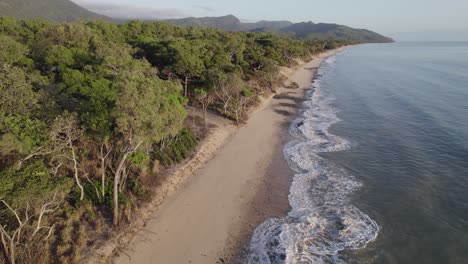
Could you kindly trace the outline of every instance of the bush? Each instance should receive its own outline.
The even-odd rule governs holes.
[[[27,202],[33,201],[39,203],[59,192],[62,193],[68,193],[73,185],[73,181],[69,178],[61,177],[52,177],[49,169],[43,160],[38,160],[27,165],[20,169],[18,169],[16,165],[3,170],[0,173],[0,199],[4,199],[11,205],[15,207],[21,207],[25,206]]]
[[[142,151],[138,151],[134,153],[128,158],[128,161],[134,166],[138,168],[142,168],[146,166],[149,159],[148,155],[144,152]]]
[[[170,140],[170,142],[165,144],[161,142],[155,146],[155,150],[152,155],[154,160],[158,160],[163,166],[168,167],[175,164],[179,163],[188,158],[190,153],[195,149],[198,143],[197,140],[193,134],[188,128],[184,128],[174,139]]]

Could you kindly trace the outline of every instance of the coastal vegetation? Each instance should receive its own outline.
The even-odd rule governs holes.
[[[215,29],[185,28],[162,22],[130,21],[120,25],[98,20],[74,23],[52,23],[41,20],[17,20],[2,16],[0,23],[0,263],[79,263],[84,250],[109,237],[133,221],[133,215],[143,201],[150,199],[151,194],[166,169],[188,158],[207,131],[206,112],[213,111],[239,124],[246,120],[249,109],[257,104],[260,95],[271,93],[280,82],[279,67],[297,65],[297,59],[310,60],[314,54],[346,44],[342,41],[312,39],[302,40],[267,33],[227,32]],[[187,105],[199,108],[205,115],[202,122],[188,122]]]

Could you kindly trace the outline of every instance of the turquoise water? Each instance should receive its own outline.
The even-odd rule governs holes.
[[[258,226],[251,241],[249,263],[468,263],[468,43],[397,43],[354,46],[324,62],[297,118],[291,126],[290,133],[295,139],[284,147],[285,156],[295,173],[289,197],[291,210],[286,217],[271,219]]]

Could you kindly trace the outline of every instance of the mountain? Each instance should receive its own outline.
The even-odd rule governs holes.
[[[188,27],[191,26],[200,27],[215,28],[230,31],[239,31],[266,32],[283,34],[300,38],[314,38],[343,40],[361,42],[392,42],[392,39],[371,31],[364,29],[355,29],[344,25],[320,23],[316,24],[312,22],[293,23],[288,21],[261,21],[254,23],[243,23],[236,17],[232,15],[218,17],[204,17],[198,18],[192,17],[188,18],[163,20],[176,25]]]
[[[201,17],[199,18],[191,17],[179,19],[173,19],[163,20],[166,22],[177,25],[187,27],[196,27],[215,28],[230,31],[237,31],[248,30],[248,28],[236,17],[232,15],[226,15],[228,16],[216,17]]]
[[[25,19],[42,18],[50,21],[59,22],[71,22],[81,20],[101,19],[102,20],[114,20],[108,17],[94,13],[68,0],[0,0],[0,16],[7,16],[14,17],[18,19]]]
[[[300,38],[310,38],[333,39],[350,41],[367,42],[376,42],[380,43],[393,42],[391,38],[386,37],[382,35],[369,30],[363,29],[355,29],[347,26],[335,24],[320,23],[316,24],[312,22],[304,22],[291,25],[280,29],[280,32],[293,36]]]
[[[241,22],[238,18],[233,15],[226,15],[228,16],[214,17],[203,17],[197,18],[193,17],[178,19],[173,19],[163,20],[166,22],[177,25],[187,27],[193,26],[194,27],[198,27],[215,28],[224,30],[229,31],[248,31],[253,30],[258,28],[279,29],[292,25],[293,23],[289,21],[261,21],[254,23],[247,23]]]
[[[273,30],[284,28],[289,26],[293,25],[293,23],[289,21],[267,21],[263,20],[255,23],[244,23],[244,25],[246,25],[252,30],[260,28],[267,28]]]
[[[193,17],[178,19],[163,20],[166,22],[181,26],[189,27],[189,26],[221,29],[228,31],[237,31],[268,32],[288,35],[300,38],[314,38],[343,40],[361,42],[392,42],[393,40],[374,32],[363,29],[356,29],[343,25],[306,22],[295,24],[289,21],[261,21],[253,23],[245,23],[241,21],[233,15],[229,15],[218,17],[205,17],[197,18]],[[42,18],[50,21],[61,22],[71,22],[81,20],[85,20],[98,19],[117,22],[122,22],[114,19],[94,13],[68,0],[0,0],[0,16],[10,16],[19,19],[23,19]]]

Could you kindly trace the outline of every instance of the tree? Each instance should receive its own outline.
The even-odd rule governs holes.
[[[50,133],[54,151],[58,155],[59,159],[63,157],[66,161],[70,161],[72,164],[72,169],[74,177],[76,184],[80,190],[80,200],[82,201],[84,198],[84,189],[80,179],[80,175],[82,170],[80,168],[80,157],[78,156],[77,149],[76,145],[77,141],[82,140],[84,134],[84,130],[78,126],[77,118],[76,114],[70,114],[66,112],[65,114],[57,117],[52,125]]]
[[[116,23],[107,22],[107,21],[96,20],[92,20],[84,23],[85,25],[102,38],[110,42],[123,42],[124,40],[124,36],[123,32]]]
[[[28,68],[23,66],[28,65],[32,62],[24,56],[28,51],[27,47],[17,42],[9,37],[0,35],[0,113],[22,115],[28,116],[37,109],[39,96],[33,89],[33,82],[39,79],[35,72],[28,72]]]
[[[243,89],[240,94],[237,95],[234,99],[231,104],[235,119],[237,123],[244,120],[245,110],[246,112],[246,107],[249,102],[249,99],[253,96],[252,92],[246,89]]]
[[[26,46],[16,41],[11,37],[7,36],[0,35],[0,67],[5,67],[5,65],[14,65],[18,66],[28,62],[25,56],[29,50]]]
[[[175,136],[182,127],[183,121],[186,115],[183,105],[184,101],[180,96],[180,86],[171,81],[164,81],[158,78],[147,62],[140,62],[129,65],[121,71],[116,80],[115,85],[119,93],[114,113],[116,122],[116,129],[115,134],[118,138],[118,143],[115,149],[118,151],[118,157],[115,162],[116,166],[114,170],[113,200],[114,208],[114,225],[117,225],[119,221],[119,200],[118,195],[122,177],[127,165],[127,160],[130,155],[134,153],[143,145],[150,145],[163,139],[169,136]]]
[[[193,78],[201,75],[205,68],[204,64],[200,57],[201,47],[195,43],[193,43],[183,39],[177,39],[173,40],[159,42],[156,52],[157,52],[156,60],[160,60],[165,63],[162,67],[165,72],[175,74],[181,80],[184,85],[184,96],[188,98],[188,86],[192,79]]]
[[[68,178],[54,177],[51,176],[51,171],[43,160],[37,160],[26,164],[24,167],[19,169],[15,166],[8,167],[0,171],[0,239],[0,254],[10,263],[26,263],[41,262],[36,258],[42,253],[37,251],[37,245],[43,245],[45,240],[52,234],[54,226],[50,217],[62,202],[65,194],[68,193],[72,184]]]
[[[217,98],[222,102],[223,106],[223,112],[225,115],[228,114],[228,108],[230,104],[234,97],[240,93],[244,86],[243,80],[236,74],[231,74],[229,75],[222,75],[216,78],[213,82],[214,88],[214,92]]]
[[[5,166],[10,165],[17,162],[18,168],[20,168],[23,162],[34,157],[50,153],[45,146],[47,140],[47,136],[44,132],[48,126],[41,120],[35,119],[24,116],[12,115],[0,113],[0,152],[2,160],[2,165]]]
[[[195,96],[197,100],[201,105],[203,110],[204,125],[206,128],[207,114],[207,110],[210,105],[214,102],[214,96],[211,91],[207,91],[203,89],[195,89]]]
[[[243,54],[246,48],[246,38],[244,35],[233,32],[223,32],[221,41],[224,45],[224,47],[229,57],[231,62],[236,65],[241,65],[245,64]]]
[[[75,49],[84,51],[89,50],[91,42],[94,37],[92,31],[83,24],[73,23],[64,23],[60,24],[54,24],[50,26],[45,28],[41,33],[39,44],[36,48],[41,48],[52,45],[57,45],[65,47],[71,49]]]
[[[0,112],[9,114],[13,114],[29,116],[38,109],[38,103],[39,96],[33,89],[31,81],[29,80],[28,73],[22,69],[17,67],[7,65],[0,68]]]
[[[107,169],[106,161],[111,153],[112,153],[112,149],[113,148],[109,147],[108,142],[104,141],[100,145],[98,156],[98,157],[100,161],[101,184],[101,196],[103,199],[105,195],[106,181],[106,167]]]
[[[54,212],[59,208],[59,204],[56,193],[50,200],[39,205],[32,204],[28,202],[24,208],[19,209],[15,209],[4,200],[0,200],[0,201],[6,208],[5,213],[9,215],[9,217],[14,219],[14,223],[8,224],[8,218],[2,218],[0,225],[0,234],[3,254],[10,264],[21,263],[33,262],[33,259],[28,259],[28,248],[34,243],[41,243],[41,240],[47,240],[51,235],[54,229],[54,225],[48,225],[44,224],[45,218]],[[23,251],[18,252],[21,248]]]

